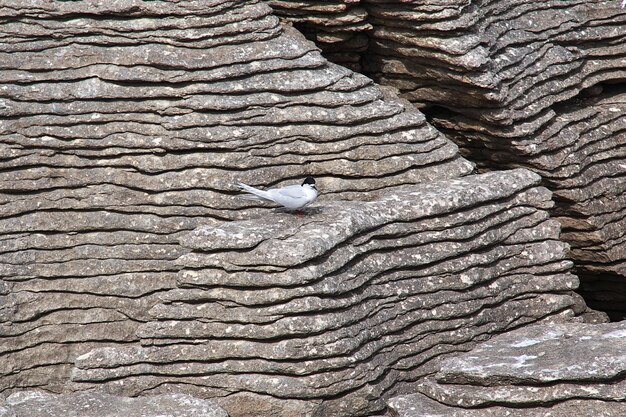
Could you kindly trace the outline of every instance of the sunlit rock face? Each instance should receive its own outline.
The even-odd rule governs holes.
[[[626,343],[626,322],[590,325],[572,323],[529,326],[496,337],[457,357],[444,361],[436,374],[422,381],[417,387],[418,393],[395,397],[389,402],[391,415],[395,417],[429,417],[440,415],[459,417],[532,416],[568,416],[599,415],[611,417],[618,417],[626,413],[626,381],[624,377],[626,370],[626,358],[622,352]]]
[[[266,4],[249,1],[152,2],[135,0],[66,2],[0,0],[0,80],[0,253],[2,344],[1,390],[43,386],[58,391],[64,390],[74,358],[93,348],[140,341],[136,331],[163,292],[175,288],[179,266],[173,261],[189,251],[178,243],[181,234],[202,225],[264,213],[268,206],[236,197],[236,181],[265,186],[301,182],[305,175],[315,175],[323,198],[368,198],[393,187],[468,174],[474,166],[458,155],[458,149],[405,102],[386,94],[368,78],[326,61],[314,46],[293,29],[281,27]]]
[[[567,245],[558,240],[559,226],[545,211],[552,205],[549,190],[536,186],[540,177],[524,169],[402,187],[367,202],[336,201],[314,204],[303,217],[277,212],[246,220],[199,227],[181,238],[181,244],[192,251],[180,257],[176,289],[162,295],[163,301],[147,311],[151,318],[136,330],[142,346],[95,349],[77,358],[72,377],[77,389],[104,388],[112,392],[139,395],[179,391],[212,398],[233,415],[248,415],[240,410],[251,399],[271,409],[286,403],[303,415],[356,416],[382,411],[384,398],[407,384],[432,372],[438,361],[496,333],[535,322],[564,322],[585,312],[585,306],[572,290],[578,283],[566,259]]]
[[[587,1],[515,1],[479,2],[468,0],[429,1],[341,0],[332,2],[275,0],[269,2],[283,20],[291,22],[319,45],[330,60],[357,67],[379,83],[396,87],[407,98],[426,113],[430,121],[458,144],[463,155],[485,170],[507,169],[523,166],[543,176],[543,184],[553,191],[556,205],[552,213],[563,225],[563,239],[571,245],[573,258],[582,281],[581,291],[591,305],[608,312],[617,320],[626,316],[626,209],[626,97],[624,56],[626,52],[626,11],[619,0]]]
[[[367,72],[380,82],[398,87],[406,97],[424,110],[433,124],[451,137],[461,148],[463,154],[486,170],[526,167],[540,174],[544,184],[553,191],[556,205],[552,213],[563,225],[562,238],[572,246],[572,256],[582,280],[582,290],[591,305],[613,313],[616,319],[626,314],[626,197],[626,68],[623,59],[626,49],[626,13],[617,0],[583,2],[573,1],[510,1],[488,2],[458,1],[410,1],[398,3],[367,1],[371,32],[368,52],[363,59]]]
[[[0,417],[91,417],[95,416],[110,417],[116,416],[135,417],[163,417],[164,415],[182,417],[229,417],[225,411],[211,401],[199,399],[183,394],[169,394],[136,398],[120,397],[91,391],[63,394],[53,394],[39,390],[30,390],[15,393],[0,401]]]
[[[435,370],[439,360],[468,349],[488,336],[532,323],[598,319],[572,290],[579,284],[567,259],[568,245],[559,240],[560,224],[547,215],[554,205],[550,191],[540,185],[540,176],[523,169],[469,176],[475,166],[458,153],[459,148],[429,124],[412,105],[363,76],[327,61],[315,46],[292,28],[281,26],[266,3],[250,1],[149,2],[136,0],[64,2],[0,0],[0,147],[0,338],[0,391],[9,396],[7,412],[63,407],[96,401],[116,407],[132,396],[189,394],[216,402],[232,416],[359,416],[382,411],[389,396]],[[266,187],[298,183],[313,174],[322,194],[302,217],[239,197],[235,182]],[[82,397],[72,391],[104,390],[122,397]],[[159,398],[174,405],[178,400],[214,409],[187,396]],[[28,395],[32,388],[42,388],[68,397]]]

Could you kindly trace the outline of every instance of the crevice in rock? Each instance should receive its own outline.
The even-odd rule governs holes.
[[[619,321],[626,320],[626,285],[622,276],[616,273],[602,272],[598,271],[596,272],[578,268],[577,273],[581,281],[580,286],[577,292],[583,297],[590,308],[605,312],[612,321]]]

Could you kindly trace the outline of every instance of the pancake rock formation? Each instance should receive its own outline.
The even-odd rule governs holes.
[[[559,226],[545,211],[552,205],[549,190],[537,186],[540,177],[526,170],[515,170],[405,187],[388,192],[369,202],[334,201],[313,205],[306,216],[298,217],[285,213],[266,213],[261,217],[200,227],[181,237],[181,244],[192,251],[176,261],[183,267],[177,278],[178,288],[162,295],[163,301],[148,311],[151,318],[137,329],[142,345],[95,349],[77,358],[72,375],[73,389],[101,388],[110,392],[137,395],[183,392],[213,399],[232,416],[251,416],[260,409],[282,411],[262,415],[283,416],[366,416],[384,409],[384,399],[396,390],[432,372],[440,359],[466,349],[491,335],[531,323],[577,320],[587,307],[573,291],[579,281],[569,271],[572,262],[566,260],[567,245],[558,240]]]
[[[450,136],[461,148],[461,153],[485,170],[525,167],[542,175],[545,185],[553,191],[556,205],[552,212],[563,225],[563,239],[570,243],[577,270],[582,279],[582,291],[590,305],[611,313],[616,320],[626,317],[626,112],[626,64],[626,10],[618,0],[491,1],[451,0],[434,1],[424,0],[339,0],[331,2],[312,0],[271,0],[270,4],[284,21],[291,22],[317,44],[329,59],[363,72],[380,83],[398,88],[402,95],[424,111],[435,126]]]
[[[185,394],[176,394],[137,398],[118,397],[103,393],[89,392],[56,395],[40,391],[24,391],[10,395],[6,400],[0,402],[0,417],[123,417],[229,417],[225,411],[210,401],[197,399]]]
[[[583,292],[591,306],[614,313],[616,320],[626,316],[626,117],[626,30],[626,10],[615,0],[577,1],[511,1],[483,2],[451,0],[437,1],[413,0],[398,2],[369,0],[365,2],[372,28],[369,49],[363,60],[366,72],[379,82],[399,88],[404,96],[424,110],[432,122],[460,146],[462,154],[483,169],[506,169],[525,166],[544,177],[543,184],[553,191],[556,204],[552,212],[563,226],[562,238],[570,244]]]
[[[179,265],[174,261],[190,250],[179,245],[179,237],[201,225],[266,212],[257,202],[234,198],[237,180],[253,185],[282,185],[313,174],[327,198],[363,197],[405,184],[466,175],[474,166],[458,155],[458,148],[402,101],[383,92],[370,79],[323,60],[316,47],[291,28],[283,29],[266,4],[252,1],[200,0],[195,2],[122,0],[111,2],[94,1],[0,0],[0,272],[0,392],[39,387],[58,392],[64,391],[74,359],[93,348],[138,342],[137,327],[152,318],[147,313],[163,293],[175,287]]]
[[[618,417],[626,415],[626,322],[593,325],[573,323],[529,326],[493,338],[470,351],[443,362],[438,372],[418,385],[418,393],[395,397],[389,403],[392,417],[430,417],[439,416],[462,417],[496,417],[591,416]]]
[[[374,27],[367,21],[368,17],[366,6],[359,0],[325,0],[321,1],[301,0],[270,0],[268,3],[282,20],[292,25],[320,47],[325,57],[334,62],[358,72],[362,71],[361,61],[363,52],[368,49],[369,39],[366,33]]]
[[[475,167],[411,105],[363,76],[325,60],[315,46],[292,28],[281,26],[266,2],[236,0],[75,2],[39,0],[0,0],[0,312],[0,393],[7,397],[0,405],[4,415],[28,415],[55,410],[82,410],[81,404],[97,404],[102,414],[115,408],[120,416],[178,405],[190,415],[223,415],[223,409],[232,417],[359,416],[383,411],[385,400],[434,372],[443,359],[468,349],[492,335],[537,322],[599,321],[573,290],[579,285],[567,259],[568,245],[559,241],[560,225],[547,214],[554,209],[550,191],[540,185],[540,176],[524,169],[468,176]],[[298,183],[307,175],[315,176],[322,195],[302,218],[238,197],[235,182],[267,187]]]

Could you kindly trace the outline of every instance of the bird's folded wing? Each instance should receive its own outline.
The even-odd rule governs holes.
[[[281,196],[296,199],[306,197],[302,186],[298,185],[294,185],[278,189],[270,190],[270,193],[273,194],[275,193]]]

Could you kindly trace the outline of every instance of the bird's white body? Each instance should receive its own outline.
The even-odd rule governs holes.
[[[311,203],[317,198],[318,192],[314,182],[310,184],[305,182],[301,185],[294,185],[266,190],[261,190],[242,183],[238,184],[241,189],[251,194],[248,198],[272,201],[280,205],[290,209],[300,209]]]

